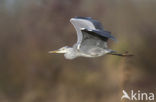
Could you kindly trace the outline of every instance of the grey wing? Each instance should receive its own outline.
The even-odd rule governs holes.
[[[81,43],[80,49],[79,49],[81,52],[86,54],[89,55],[93,52],[95,53],[93,54],[98,54],[103,53],[101,52],[105,50],[103,49],[107,49],[107,41],[104,40],[96,36],[92,35],[87,32],[82,31],[83,37],[83,39]]]
[[[81,30],[85,28],[86,29],[90,29],[94,30],[98,29],[103,30],[102,24],[101,23],[97,21],[92,19],[93,18],[87,17],[74,17],[76,18],[71,18],[70,21],[73,25],[76,30],[77,34],[77,45],[81,44],[81,43],[83,39],[83,35]]]
[[[104,28],[102,24],[98,21],[91,18],[87,19],[91,22],[92,22],[96,29],[100,30],[104,30]]]
[[[88,22],[93,23],[90,25],[94,26],[95,29],[104,30],[103,26],[100,22],[96,20],[91,18],[92,17],[75,17],[75,19],[80,20],[84,20],[84,22]],[[84,28],[85,28],[85,27],[84,26]]]
[[[87,32],[87,33],[92,35],[95,36],[96,36],[106,41],[110,38],[110,39],[115,40],[117,39],[115,37],[111,35],[111,33],[107,31],[101,30],[95,29],[97,30],[87,29],[82,29],[82,31]]]

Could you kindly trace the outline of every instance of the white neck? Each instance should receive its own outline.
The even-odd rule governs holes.
[[[66,59],[73,59],[77,57],[78,55],[74,49],[70,47],[67,49],[66,48],[67,51],[64,55]]]

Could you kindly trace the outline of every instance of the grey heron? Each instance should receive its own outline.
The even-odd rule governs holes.
[[[76,18],[71,18],[70,21],[73,25],[76,30],[77,34],[77,43],[72,46],[73,47],[65,46],[57,50],[53,51],[49,51],[49,53],[64,53],[64,55],[66,59],[73,59],[77,57],[83,56],[84,57],[98,57],[107,54],[122,56],[131,56],[127,54],[120,54],[115,51],[112,50],[107,47],[107,43],[108,39],[116,40],[114,39],[116,38],[112,36],[110,32],[104,30],[104,29],[102,25],[99,21],[95,20],[90,17],[74,17]]]

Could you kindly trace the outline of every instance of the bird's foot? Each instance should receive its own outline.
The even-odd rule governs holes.
[[[121,54],[122,53],[111,53],[111,55],[115,55],[123,57],[128,57],[135,56],[133,54],[129,54],[128,51],[125,51],[125,52]]]

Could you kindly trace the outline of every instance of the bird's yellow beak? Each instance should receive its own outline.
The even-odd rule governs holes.
[[[65,53],[67,51],[63,50],[56,50],[52,51],[47,52],[49,53]]]
[[[59,53],[59,50],[55,50],[54,51],[50,51],[47,53]]]

